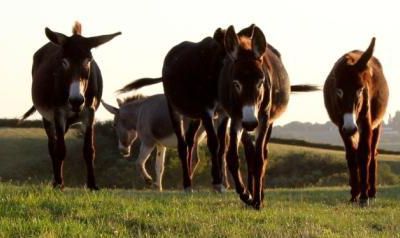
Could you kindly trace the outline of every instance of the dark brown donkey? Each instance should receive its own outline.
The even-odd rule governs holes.
[[[384,76],[380,62],[373,55],[375,39],[373,37],[368,48],[365,52],[354,50],[344,55],[336,62],[325,83],[324,88],[324,95],[325,105],[331,120],[338,126],[339,132],[344,142],[346,153],[346,157],[350,174],[349,183],[351,187],[351,201],[356,202],[360,194],[360,205],[368,205],[368,198],[375,198],[376,192],[377,162],[377,147],[380,135],[382,120],[387,106],[389,93],[387,83]]]
[[[278,51],[266,42],[263,32],[254,24],[236,34],[234,29],[231,25],[226,31],[224,43],[227,54],[221,72],[219,83],[219,101],[231,119],[227,157],[228,166],[235,182],[236,190],[242,201],[258,209],[262,206],[263,194],[263,184],[268,156],[268,144],[271,134],[273,123],[286,109],[291,91],[316,91],[318,87],[307,85],[290,86],[288,75],[285,69]],[[244,147],[249,172],[248,179],[248,192],[243,184],[239,168],[238,155],[238,141],[240,137]],[[255,145],[248,132],[256,130]],[[220,143],[222,148],[225,139],[223,130],[221,130]]]
[[[213,123],[213,119],[217,104],[217,87],[219,74],[225,52],[222,44],[220,43],[223,38],[223,31],[219,29],[214,33],[214,38],[208,37],[197,43],[189,42],[183,42],[177,45],[170,50],[165,58],[162,71],[162,79],[164,90],[167,100],[174,132],[177,136],[178,148],[179,156],[181,160],[183,172],[183,183],[185,191],[191,191],[191,160],[194,134],[197,130],[201,121],[207,134],[207,143],[212,159],[212,175],[214,188],[218,191],[223,190],[222,182],[221,163],[218,159],[217,155],[218,147],[218,138]],[[159,80],[151,80],[144,83],[138,81],[124,87],[121,91],[128,91],[143,86],[159,82]],[[185,135],[182,126],[182,115],[192,120],[188,130]]]
[[[95,152],[93,139],[94,133],[94,118],[95,112],[100,103],[102,92],[102,78],[100,70],[91,53],[91,49],[96,47],[109,41],[121,33],[91,37],[83,37],[81,34],[81,27],[80,23],[75,23],[72,36],[68,37],[63,34],[51,31],[49,28],[45,28],[45,33],[50,42],[45,45],[34,54],[32,72],[32,94],[33,106],[29,111],[24,114],[22,120],[28,117],[36,110],[42,115],[44,127],[48,138],[48,147],[50,156],[52,160],[54,176],[53,186],[63,188],[64,184],[63,179],[63,173],[62,169],[66,151],[64,136],[70,125],[82,121],[84,134],[84,146],[83,151],[87,169],[87,186],[91,189],[97,190],[93,168],[94,164]]]

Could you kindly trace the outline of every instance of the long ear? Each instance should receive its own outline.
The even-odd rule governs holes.
[[[257,58],[261,57],[265,52],[266,51],[267,43],[264,35],[260,28],[259,28],[256,26],[255,26],[253,31],[252,40],[252,49],[254,53]]]
[[[214,33],[213,38],[215,40],[222,46],[224,46],[224,39],[226,31],[227,30],[224,30],[220,28],[216,29]]]
[[[86,44],[90,49],[93,48],[97,47],[111,40],[115,37],[122,34],[120,33],[122,32],[115,32],[117,33],[107,35],[103,35],[92,37],[85,38],[86,42]]]
[[[102,105],[104,106],[106,110],[113,114],[114,114],[114,115],[119,113],[119,109],[116,108],[106,103],[102,100],[101,101]]]
[[[231,26],[233,25],[229,26],[225,34],[224,43],[226,52],[231,58],[232,59],[236,61],[239,48],[239,40],[235,32],[235,30],[233,26]]]
[[[251,24],[250,26],[243,29],[238,33],[238,36],[245,36],[249,38],[251,38],[253,34],[254,30],[255,26],[256,28],[255,24]]]
[[[360,58],[355,65],[359,71],[362,71],[366,69],[368,65],[368,62],[371,58],[373,54],[375,43],[375,38],[374,36],[371,40],[369,47],[367,49]]]
[[[68,38],[67,36],[61,33],[54,32],[50,30],[50,29],[46,27],[45,29],[45,33],[48,39],[55,44],[62,46],[66,41]]]

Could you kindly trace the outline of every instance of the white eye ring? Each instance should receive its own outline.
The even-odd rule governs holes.
[[[241,93],[242,89],[242,87],[241,83],[237,80],[233,80],[232,82],[234,87],[238,93]]]
[[[343,94],[344,94],[342,89],[336,89],[336,94],[340,99],[343,98]]]
[[[63,58],[62,61],[62,66],[65,70],[69,68],[70,66],[70,65],[69,61],[65,58]]]

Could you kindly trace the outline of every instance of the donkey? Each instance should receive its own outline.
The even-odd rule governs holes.
[[[221,70],[218,87],[219,102],[231,120],[229,135],[229,143],[226,155],[228,167],[235,182],[236,191],[239,195],[241,200],[257,209],[262,206],[264,177],[268,159],[268,143],[271,136],[273,123],[286,109],[291,91],[317,91],[319,87],[308,85],[300,85],[290,86],[289,78],[281,59],[280,53],[272,46],[267,43],[264,35],[260,28],[253,24],[236,34],[233,25],[226,30],[224,41],[226,56]],[[239,138],[243,142],[248,168],[248,192],[243,184],[239,168],[238,155],[238,142]],[[221,128],[220,141],[221,147],[225,139],[225,130]],[[255,145],[248,133],[256,130]]]
[[[75,123],[82,122],[84,134],[84,145],[83,152],[87,170],[87,187],[93,190],[98,190],[95,180],[93,165],[95,157],[94,138],[94,120],[95,112],[99,106],[102,94],[102,88],[103,86],[101,72],[91,53],[91,49],[101,45],[121,34],[120,32],[108,35],[104,35],[92,37],[83,37],[81,34],[81,24],[76,22],[73,28],[73,35],[69,37],[61,33],[52,31],[48,28],[45,29],[45,33],[50,42],[46,44],[35,53],[33,58],[32,75],[32,94],[33,106],[23,116],[21,120],[25,119],[37,110],[43,116],[43,123],[48,139],[48,148],[50,156],[52,160],[54,176],[53,186],[63,189],[64,185],[63,174],[63,164],[66,153],[66,149],[64,136],[70,126]]]
[[[192,192],[192,187],[191,172],[192,150],[194,143],[193,138],[201,122],[207,134],[207,145],[211,154],[213,185],[215,190],[220,191],[224,190],[222,183],[221,161],[218,160],[219,147],[218,144],[218,139],[214,125],[213,119],[217,105],[217,84],[220,70],[225,52],[224,48],[220,42],[223,37],[223,31],[217,28],[213,38],[208,37],[197,43],[185,41],[177,45],[170,50],[165,57],[162,72],[162,77],[157,80],[151,80],[139,85],[141,86],[153,84],[162,81],[167,102],[172,125],[177,138],[179,156],[181,161],[183,174],[183,186],[185,191]],[[185,135],[182,125],[182,118],[187,117],[191,120],[189,129]],[[127,85],[122,89],[122,92],[132,90],[137,88],[139,83],[135,83]]]
[[[354,50],[345,54],[336,62],[327,78],[323,89],[325,106],[329,116],[333,123],[338,127],[340,135],[344,143],[349,173],[349,184],[351,187],[351,202],[357,202],[359,196],[359,202],[361,206],[369,205],[369,199],[373,199],[376,195],[377,173],[377,151],[383,117],[387,106],[389,93],[388,86],[383,73],[382,67],[378,59],[372,56],[376,38],[372,38],[369,46],[365,52]]]
[[[162,191],[162,179],[164,166],[166,147],[173,148],[177,148],[177,142],[169,115],[168,107],[165,95],[159,94],[154,96],[144,97],[140,95],[135,95],[122,101],[118,99],[119,108],[116,108],[102,101],[103,106],[111,113],[114,114],[114,125],[117,135],[119,143],[119,149],[122,156],[126,158],[130,156],[130,148],[134,141],[139,138],[141,142],[140,150],[136,164],[142,176],[148,184],[152,184],[152,179],[145,168],[145,164],[151,153],[156,146],[157,152],[155,167],[156,175],[155,187]],[[205,135],[203,128],[197,131],[194,139],[193,156],[193,170],[191,176],[192,177],[199,160],[197,149],[198,145]],[[184,120],[184,128],[187,129],[189,125],[188,120]]]

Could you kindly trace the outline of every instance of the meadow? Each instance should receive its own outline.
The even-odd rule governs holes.
[[[348,192],[346,187],[291,189],[266,189],[265,208],[260,211],[256,211],[243,205],[233,192],[221,194],[205,191],[199,191],[192,194],[185,194],[180,191],[168,191],[161,194],[153,191],[145,191],[113,189],[104,189],[96,193],[80,188],[67,188],[63,193],[46,185],[27,185],[19,186],[3,183],[0,187],[0,237],[392,237],[400,237],[400,211],[398,203],[400,196],[400,186],[382,187],[379,192],[379,198],[366,209],[346,203]]]
[[[347,170],[343,152],[338,150],[273,143],[270,146],[271,155],[267,176],[264,208],[260,211],[255,211],[241,203],[232,189],[222,195],[211,191],[209,162],[206,150],[203,145],[200,154],[202,160],[194,178],[195,192],[187,195],[181,191],[181,178],[180,163],[174,150],[168,150],[164,185],[165,191],[161,194],[146,187],[136,174],[134,162],[125,160],[119,156],[113,131],[108,125],[101,125],[97,128],[96,145],[97,149],[96,170],[98,183],[102,189],[98,192],[92,192],[84,188],[85,178],[85,168],[81,154],[82,146],[80,131],[73,128],[67,135],[67,156],[65,164],[65,179],[66,189],[62,192],[51,188],[51,163],[47,153],[47,142],[42,128],[18,128],[0,127],[0,237],[400,237],[400,209],[398,203],[400,196],[400,156],[396,154],[381,154],[379,158],[380,175],[378,197],[368,208],[362,208],[348,203],[349,191],[347,184]],[[153,159],[149,160],[148,171],[153,172]]]

